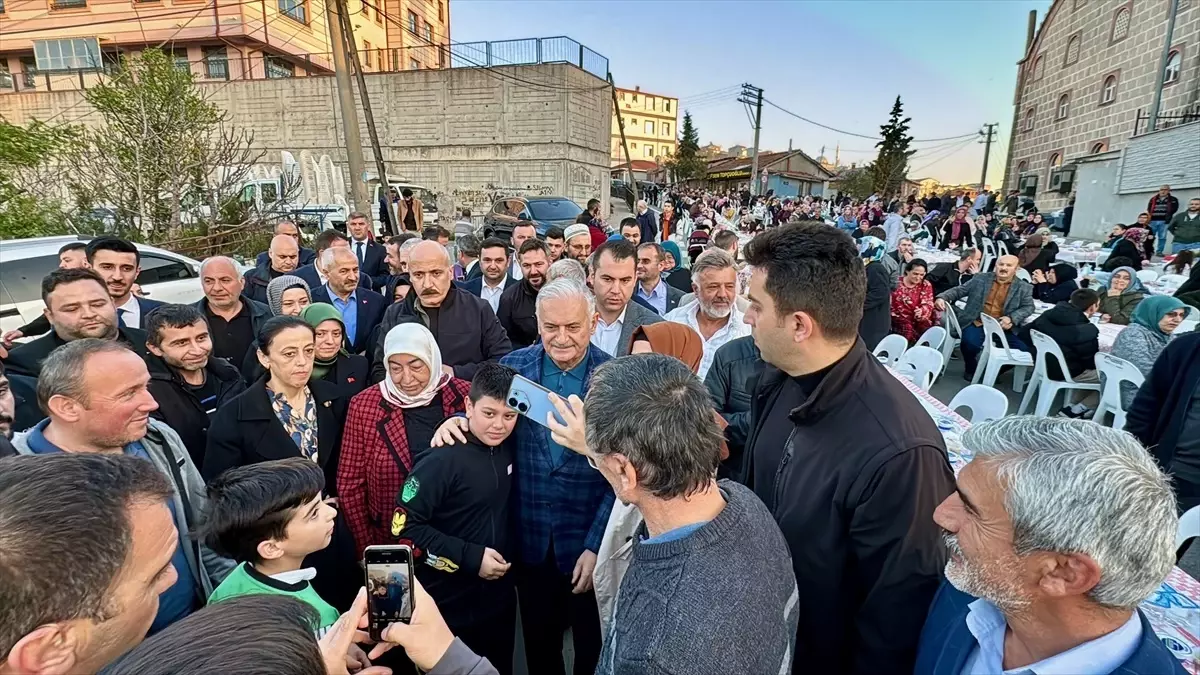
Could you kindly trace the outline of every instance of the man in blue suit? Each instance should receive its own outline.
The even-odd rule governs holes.
[[[387,254],[384,246],[375,241],[370,237],[371,227],[368,216],[358,212],[350,213],[347,228],[351,238],[349,245],[359,262],[360,271],[370,277],[373,289],[380,289],[386,286],[390,276],[386,258]]]
[[[319,260],[328,272],[327,284],[311,289],[312,303],[322,302],[334,306],[342,316],[349,352],[357,354],[367,350],[372,332],[380,322],[388,304],[380,294],[357,285],[360,273],[356,256],[348,247],[341,246],[330,248],[323,252]]]
[[[546,428],[522,416],[515,427],[514,473],[519,537],[517,583],[529,673],[563,673],[562,645],[565,629],[572,628],[575,656],[574,673],[593,673],[596,667],[601,646],[598,610],[591,577],[614,500],[613,491],[602,475],[591,467],[586,458],[554,442]],[[594,369],[611,358],[589,342],[598,318],[592,293],[579,281],[563,278],[542,286],[535,301],[541,342],[505,355],[499,362],[566,399],[571,393],[583,398]]]
[[[291,273],[302,279],[308,284],[311,290],[326,285],[326,272],[321,266],[321,255],[328,249],[338,247],[345,247],[349,249],[349,239],[337,230],[329,229],[321,232],[314,240],[317,256],[312,263],[295,268]],[[359,288],[372,289],[373,281],[367,274],[360,269],[358,283]]]
[[[132,294],[133,286],[140,272],[140,253],[136,246],[130,242],[116,237],[100,237],[89,242],[86,252],[90,266],[102,277],[116,308],[120,325],[129,328],[143,329],[146,315],[153,309],[164,303]]]
[[[493,237],[484,240],[480,248],[480,258],[474,268],[481,270],[481,274],[460,283],[460,287],[474,295],[487,301],[493,312],[497,312],[501,294],[508,288],[519,281],[508,274],[509,266],[509,254],[507,246],[502,240]]]
[[[1133,436],[1087,421],[1052,418],[1008,417],[971,428],[962,439],[964,448],[976,457],[958,474],[957,490],[938,506],[933,518],[944,530],[950,558],[921,635],[914,672],[923,675],[977,675],[998,673],[1155,675],[1186,672],[1137,606],[1155,594],[1175,563],[1176,503],[1168,479]]]

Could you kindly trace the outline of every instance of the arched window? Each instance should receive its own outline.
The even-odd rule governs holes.
[[[1106,142],[1100,141],[1093,144],[1090,149],[1090,154],[1094,155],[1107,151]]]
[[[1100,104],[1103,105],[1109,104],[1115,101],[1117,86],[1117,76],[1114,74],[1106,77],[1103,82],[1101,92]]]
[[[1180,79],[1182,60],[1182,56],[1179,50],[1174,50],[1169,53],[1164,70],[1164,84],[1172,84]]]
[[[1074,63],[1078,62],[1079,58],[1081,43],[1081,39],[1079,35],[1075,35],[1070,38],[1067,45],[1064,65],[1067,66],[1073,65]]]
[[[1017,166],[1017,172],[1018,178],[1028,172],[1029,165],[1028,162],[1029,161],[1021,160]]]
[[[1065,93],[1059,97],[1056,110],[1056,120],[1065,120],[1069,113],[1070,103],[1070,95]]]
[[[1061,167],[1063,159],[1061,153],[1056,152],[1052,154],[1051,153],[1048,165],[1047,184],[1049,184],[1051,179],[1050,176],[1056,170]]]
[[[1024,127],[1025,131],[1029,131],[1033,130],[1034,126],[1035,116],[1035,111],[1032,107],[1026,110],[1024,120]]]
[[[1033,78],[1035,82],[1041,79],[1043,74],[1044,56],[1038,56],[1034,64],[1034,69]]]
[[[1123,7],[1118,9],[1114,17],[1111,39],[1114,42],[1124,39],[1128,34],[1130,25],[1131,13],[1128,7]]]

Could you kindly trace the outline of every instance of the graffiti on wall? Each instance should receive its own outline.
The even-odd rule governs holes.
[[[454,202],[455,208],[469,208],[476,212],[486,211],[499,199],[506,197],[523,196],[548,196],[554,194],[554,190],[551,186],[537,185],[513,186],[499,186],[490,183],[480,188],[457,188],[451,191]]]

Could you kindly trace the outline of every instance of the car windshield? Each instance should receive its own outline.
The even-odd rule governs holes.
[[[533,218],[537,220],[573,220],[584,210],[573,201],[565,200],[530,201],[529,206]]]

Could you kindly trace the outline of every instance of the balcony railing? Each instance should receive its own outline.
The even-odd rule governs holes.
[[[1166,114],[1160,114],[1157,121],[1156,130],[1162,130],[1185,124],[1200,121],[1200,103],[1194,103],[1174,110]],[[1137,136],[1149,132],[1150,113],[1139,108],[1135,118],[1135,123],[1132,136]]]
[[[567,37],[529,39],[374,49],[358,53],[366,73],[395,72],[418,69],[465,68],[487,68],[501,66],[563,63],[573,65],[602,79],[608,76],[608,58]],[[211,55],[195,60],[177,59],[176,66],[188,68],[198,82],[269,79],[285,76],[325,76],[333,74],[332,53],[275,54],[243,56],[231,50],[225,57]],[[0,82],[0,93],[88,89],[106,77],[111,54],[105,52],[106,69],[13,72],[11,82]],[[56,4],[66,2],[86,7],[86,0],[53,0]]]

